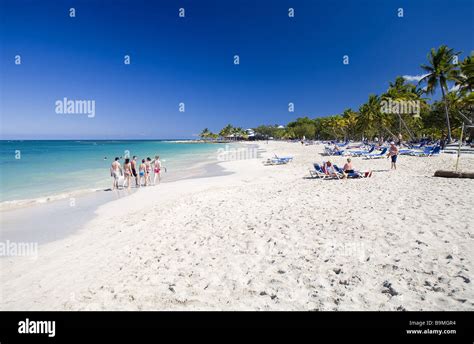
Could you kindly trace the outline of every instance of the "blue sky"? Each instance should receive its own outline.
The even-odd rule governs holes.
[[[5,139],[129,138],[136,139],[191,138],[206,127],[216,131],[228,123],[238,126],[251,127],[261,124],[284,124],[300,116],[316,117],[337,114],[349,107],[356,109],[373,93],[382,93],[397,75],[421,75],[420,64],[425,63],[429,49],[445,44],[463,52],[462,57],[474,49],[474,0],[341,0],[335,1],[257,0],[103,1],[50,1],[0,0],[1,137]],[[64,97],[75,100],[96,100],[96,116],[56,114],[55,101]],[[125,65],[122,60],[126,54],[131,55],[131,65]],[[178,18],[179,7],[185,8],[186,18]],[[295,113],[288,112],[288,102],[295,103]],[[76,8],[76,18],[69,18],[70,7]],[[288,18],[289,7],[295,8],[295,18]],[[233,65],[233,57],[236,53],[240,58],[240,65]],[[397,8],[404,8],[404,18],[397,17]],[[15,65],[15,55],[21,55],[22,65]],[[349,66],[342,63],[344,54],[349,56]],[[185,103],[185,112],[179,112],[179,102]]]

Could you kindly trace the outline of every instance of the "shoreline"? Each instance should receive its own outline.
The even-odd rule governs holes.
[[[11,200],[7,200],[0,202],[0,213],[21,208],[45,204],[70,198],[80,197],[88,194],[111,191],[109,186],[102,186],[104,187],[86,188],[76,189],[40,196],[33,198]],[[189,160],[190,166],[183,170],[173,171],[171,179],[166,178],[161,182],[169,182],[193,177],[198,174],[206,174],[208,170],[218,169],[218,160],[213,161],[206,160],[207,156],[202,156],[197,159]],[[160,142],[170,142],[177,143],[179,142],[162,140]],[[168,175],[165,171],[163,175]]]
[[[35,242],[41,245],[54,241],[63,239],[79,230],[96,217],[96,211],[102,206],[114,201],[128,197],[143,190],[189,179],[209,178],[231,174],[220,166],[220,161],[215,161],[207,161],[195,162],[188,168],[173,174],[171,178],[164,178],[159,184],[137,188],[132,186],[130,190],[126,188],[122,188],[114,190],[100,188],[96,189],[80,190],[28,200],[14,201],[10,204],[4,205],[10,201],[0,203],[0,217],[2,225],[2,231],[0,231],[0,241]],[[71,200],[75,202],[71,207]],[[53,216],[55,221],[51,222]],[[66,222],[66,227],[62,224]]]
[[[308,170],[313,163],[329,159],[340,166],[345,157],[323,157],[321,145],[303,146],[296,143],[271,142],[258,145],[267,151],[261,159],[238,160],[219,163],[227,174],[215,177],[180,180],[174,183],[163,183],[160,188],[145,188],[128,196],[101,205],[95,210],[96,216],[71,235],[40,246],[37,257],[12,257],[0,260],[5,276],[0,307],[5,310],[280,310],[362,311],[440,310],[447,309],[464,311],[474,309],[474,290],[468,277],[474,266],[472,251],[474,236],[467,220],[472,212],[470,193],[474,181],[467,179],[446,179],[433,177],[434,170],[453,166],[455,159],[442,155],[430,158],[400,157],[398,170],[390,171],[389,160],[352,159],[356,169],[376,171],[371,178],[352,180],[330,180],[310,179]],[[274,154],[294,156],[293,162],[284,165],[264,166],[261,160]],[[474,170],[473,156],[461,160],[461,169]]]

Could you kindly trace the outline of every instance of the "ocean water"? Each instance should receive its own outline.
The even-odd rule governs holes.
[[[199,162],[209,162],[216,161],[217,150],[224,145],[205,143],[200,144],[190,143],[181,143],[169,141],[106,140],[62,141],[13,141],[1,140],[0,145],[0,202],[33,199],[67,193],[79,190],[88,190],[111,187],[112,183],[110,176],[109,168],[115,157],[125,157],[127,153],[131,156],[136,155],[140,161],[144,158],[149,157],[153,159],[155,155],[159,155],[167,172],[163,177],[186,169]]]

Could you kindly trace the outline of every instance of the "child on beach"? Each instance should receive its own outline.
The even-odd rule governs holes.
[[[144,186],[147,186],[146,172],[146,168],[145,159],[142,159],[142,162],[139,167],[139,186],[141,186],[142,178],[144,179]]]

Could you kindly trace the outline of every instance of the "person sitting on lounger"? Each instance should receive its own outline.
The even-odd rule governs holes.
[[[372,176],[372,171],[370,170],[366,172],[362,172],[356,171],[353,167],[352,163],[351,158],[348,158],[346,163],[343,168],[342,172],[343,174],[343,178],[347,178],[349,177],[354,178],[354,177],[358,178],[363,177],[367,178]]]
[[[351,158],[348,158],[346,163],[345,164],[343,168],[343,177],[346,178],[347,178],[349,174],[353,174],[356,173],[352,165]]]
[[[345,173],[354,173],[354,170],[352,165],[351,158],[348,158],[347,161],[344,166],[343,169]]]
[[[327,161],[325,165],[325,173],[330,176],[336,177],[338,176],[336,171],[335,171],[334,167],[330,161]]]

